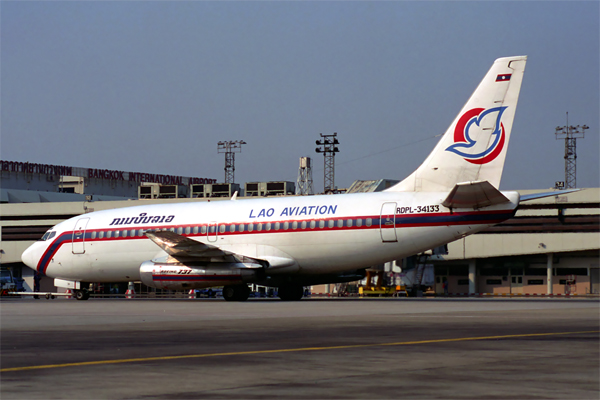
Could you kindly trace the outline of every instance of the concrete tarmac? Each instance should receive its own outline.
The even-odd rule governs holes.
[[[1,378],[0,395],[2,399],[269,399],[364,399],[433,398],[492,399],[521,398],[546,399],[598,399],[600,394],[599,299],[318,299],[293,302],[265,299],[236,303],[207,299],[154,300],[94,299],[87,301],[67,300],[3,299],[0,304],[1,342]]]

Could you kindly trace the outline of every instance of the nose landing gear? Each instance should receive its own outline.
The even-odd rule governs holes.
[[[88,300],[90,296],[89,291],[86,289],[79,289],[74,291],[74,296],[76,299],[77,300]]]

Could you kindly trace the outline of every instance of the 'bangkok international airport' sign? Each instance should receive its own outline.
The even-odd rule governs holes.
[[[49,175],[75,176],[79,176],[91,179],[100,179],[139,182],[150,182],[164,184],[176,184],[180,185],[197,184],[205,184],[216,183],[217,179],[186,177],[170,175],[154,174],[135,172],[128,172],[115,170],[83,168],[34,163],[6,161],[0,160],[1,168],[2,171],[13,172],[33,173]]]

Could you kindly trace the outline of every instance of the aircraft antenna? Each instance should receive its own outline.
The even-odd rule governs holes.
[[[585,130],[590,128],[586,125],[570,126],[568,120],[568,111],[566,114],[567,125],[560,127],[561,126],[556,127],[555,132],[556,139],[558,140],[565,139],[565,151],[564,155],[565,165],[565,181],[563,185],[562,182],[557,182],[556,187],[562,189],[576,188],[576,161],[577,157],[576,152],[576,140],[579,138],[584,138]]]
[[[222,141],[218,142],[218,153],[225,153],[225,179],[224,183],[234,183],[235,161],[235,153],[241,153],[241,146],[247,142],[240,140],[238,141]]]
[[[300,162],[298,175],[296,189],[296,195],[308,195],[313,194],[312,164],[312,161],[310,157],[301,157]]]
[[[337,189],[334,182],[335,170],[335,153],[340,152],[337,146],[339,143],[336,132],[330,135],[325,135],[320,133],[322,140],[317,140],[316,143],[319,147],[315,148],[317,153],[323,153],[324,157],[324,193],[334,193]]]

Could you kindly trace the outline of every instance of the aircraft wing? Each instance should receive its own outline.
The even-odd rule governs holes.
[[[255,268],[261,268],[265,261],[226,251],[221,249],[217,246],[206,244],[183,236],[170,231],[146,231],[144,234],[176,261],[186,261],[213,262],[217,261],[243,263],[246,267]]]
[[[497,204],[505,203],[509,201],[502,193],[487,181],[477,181],[473,182],[465,182],[456,184],[447,197],[442,203],[442,205],[448,208],[471,208],[476,209]]]

